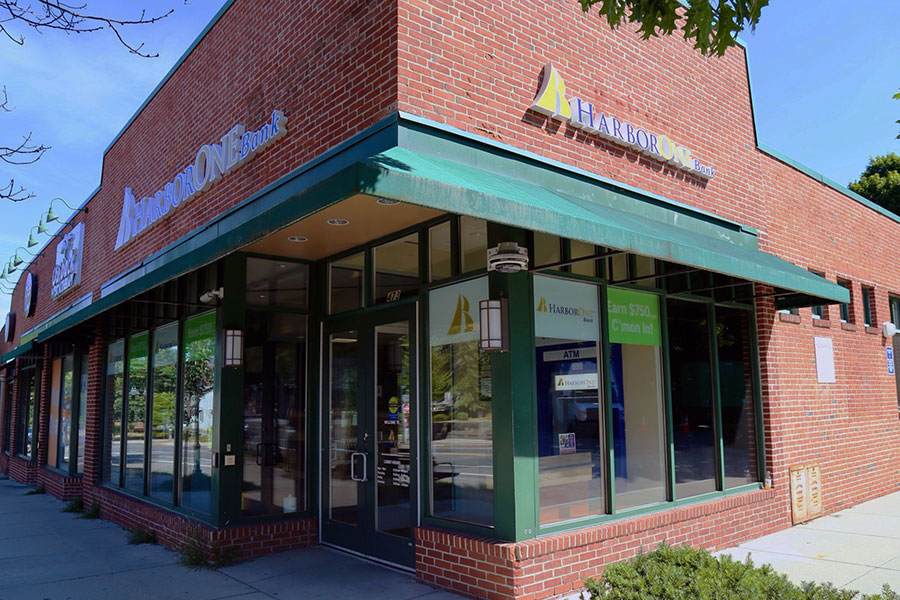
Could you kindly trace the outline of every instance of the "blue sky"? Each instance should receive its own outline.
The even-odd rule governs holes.
[[[0,38],[0,86],[6,86],[13,112],[0,114],[0,135],[5,145],[32,131],[35,140],[53,147],[37,164],[25,167],[0,167],[0,182],[14,177],[38,196],[28,201],[0,206],[0,260],[8,260],[17,246],[25,245],[30,230],[55,196],[61,196],[74,206],[79,205],[99,184],[102,154],[117,133],[223,4],[224,0],[147,0],[125,3],[118,0],[89,0],[88,6],[94,12],[124,17],[137,16],[131,6],[147,8],[149,14],[161,14],[174,7],[175,13],[157,24],[131,29],[127,39],[142,42],[160,58],[146,60],[129,54],[108,31],[86,36],[22,30],[27,42],[22,47]],[[851,5],[835,0],[772,0],[756,32],[741,35],[748,45],[759,140],[843,184],[859,176],[870,155],[899,151],[900,102],[890,98],[900,87],[900,37],[894,32],[900,20],[900,3],[896,0],[860,0]],[[0,293],[0,316],[8,310],[9,297]],[[62,216],[69,212],[58,202],[53,209]]]

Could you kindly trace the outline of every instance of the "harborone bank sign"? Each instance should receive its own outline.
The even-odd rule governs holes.
[[[617,144],[627,146],[654,158],[705,179],[715,178],[716,170],[714,166],[705,164],[693,157],[690,149],[680,145],[668,135],[651,132],[603,112],[596,112],[593,104],[577,96],[567,100],[565,83],[553,66],[548,63],[543,69],[541,86],[530,108],[556,120],[567,122],[573,127],[598,136]]]
[[[265,148],[286,133],[287,119],[282,111],[274,110],[266,123],[258,129],[249,131],[241,124],[234,125],[221,139],[219,143],[205,144],[198,149],[193,161],[152,195],[137,200],[129,187],[125,187],[122,213],[115,246],[116,250],[124,247],[157,223],[170,216],[179,208],[209,189],[214,183],[248,162]]]

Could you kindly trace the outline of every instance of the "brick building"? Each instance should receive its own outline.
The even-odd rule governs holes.
[[[719,549],[897,489],[900,434],[889,322],[900,325],[900,272],[889,241],[900,233],[899,218],[756,142],[745,50],[739,46],[720,58],[704,58],[677,37],[643,41],[562,0],[501,12],[492,3],[395,0],[297,3],[230,1],[107,149],[100,185],[30,264],[7,265],[2,274],[17,281],[0,348],[0,470],[64,499],[80,496],[118,524],[152,530],[170,547],[198,537],[211,549],[234,547],[244,558],[319,542],[414,570],[421,580],[477,598],[551,598],[576,592],[582,578],[663,540]]]

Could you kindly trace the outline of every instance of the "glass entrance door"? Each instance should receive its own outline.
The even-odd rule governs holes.
[[[322,538],[325,543],[334,544],[373,558],[410,567],[414,565],[413,530],[416,524],[416,423],[415,306],[408,305],[388,308],[366,315],[331,321],[324,325],[322,355],[324,360],[323,437]]]

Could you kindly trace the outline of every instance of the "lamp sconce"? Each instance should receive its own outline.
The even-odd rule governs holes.
[[[220,287],[220,288],[213,290],[209,290],[205,292],[201,295],[199,299],[201,303],[206,304],[210,304],[217,300],[222,300],[224,297],[224,289]]]
[[[480,346],[483,351],[509,351],[508,298],[501,298],[494,300],[483,300],[479,301],[480,333]]]
[[[884,322],[882,326],[882,332],[884,337],[889,339],[893,337],[897,332],[897,327],[893,323],[889,322]]]
[[[223,331],[225,338],[224,367],[239,367],[243,366],[243,330],[227,329]]]

